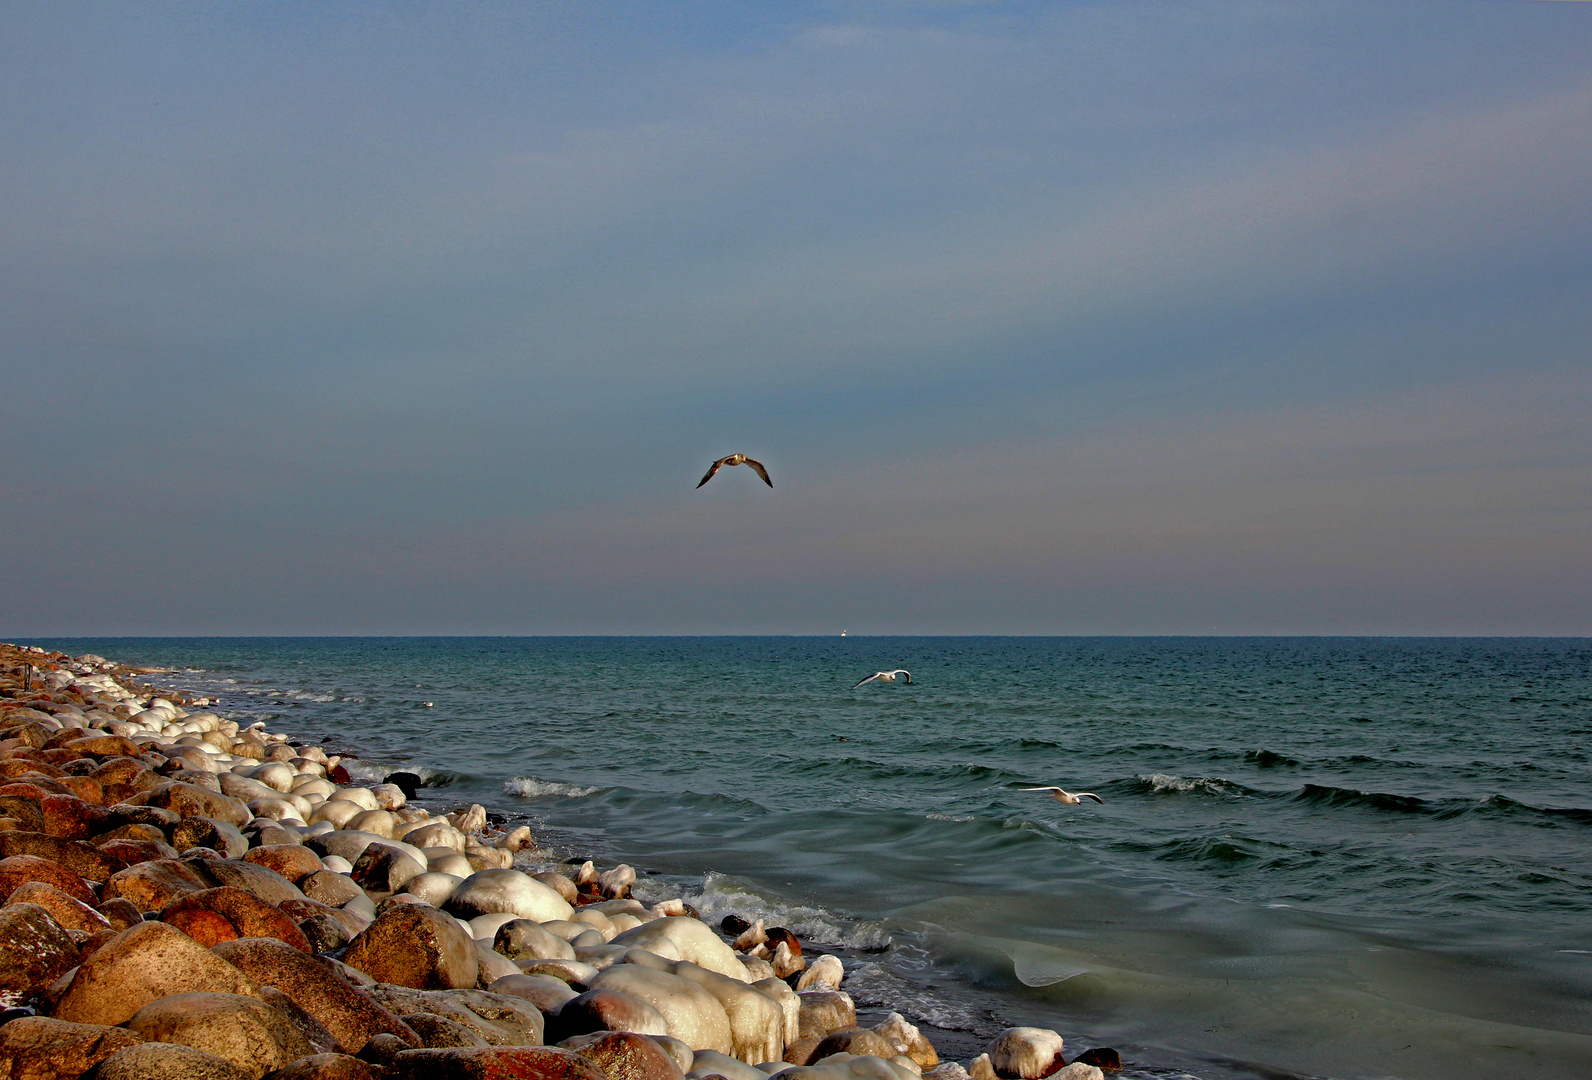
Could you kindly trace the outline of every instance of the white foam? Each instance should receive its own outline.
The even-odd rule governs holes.
[[[1202,777],[1186,778],[1168,774],[1156,773],[1154,774],[1139,774],[1138,779],[1142,782],[1149,784],[1153,793],[1177,793],[1200,792],[1215,794],[1229,794],[1237,791],[1232,782],[1224,778],[1208,778]]]
[[[936,821],[943,821],[959,823],[971,822],[977,819],[974,816],[950,815],[938,812],[930,812],[924,815],[927,820]]]
[[[586,787],[567,783],[543,781],[527,776],[513,778],[503,784],[503,791],[507,794],[523,798],[534,798],[552,796],[578,798],[590,795],[598,791],[597,787]]]
[[[727,914],[735,914],[750,921],[762,918],[767,926],[781,926],[792,931],[800,940],[864,950],[884,949],[891,945],[891,937],[882,924],[862,921],[852,922],[819,907],[784,903],[760,895],[743,882],[714,871],[704,877],[699,891],[686,893],[682,898],[698,910],[704,920],[715,925]]]

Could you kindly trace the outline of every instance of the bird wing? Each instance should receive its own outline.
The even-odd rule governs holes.
[[[874,681],[880,678],[880,674],[874,674],[876,675],[869,676],[861,680],[856,684],[854,685],[853,689],[857,688],[869,682]]]
[[[1077,797],[1081,799],[1092,799],[1098,803],[1104,804],[1105,800],[1099,796],[1092,793],[1083,792],[1081,793],[1077,793]]]
[[[772,482],[763,464],[755,460],[746,457],[745,463],[753,468],[768,486],[773,487]]]
[[[898,669],[890,673],[894,675],[905,675],[905,682],[911,683],[912,680],[911,673],[903,669]]]
[[[1062,791],[1061,787],[1051,786],[1043,786],[1041,787],[1028,787],[1016,789],[1022,791],[1035,791],[1058,792]]]
[[[696,487],[699,488],[707,483],[717,472],[727,458],[722,458],[712,463],[710,468]]]

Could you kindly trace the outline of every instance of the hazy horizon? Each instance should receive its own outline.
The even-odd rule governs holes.
[[[1592,636],[1592,5],[1545,2],[992,3],[836,1],[774,4],[406,5],[7,5],[0,64],[0,538],[15,573],[0,586],[0,636],[996,635],[1035,636]],[[694,487],[711,460],[739,450],[768,464],[773,490],[741,467]]]

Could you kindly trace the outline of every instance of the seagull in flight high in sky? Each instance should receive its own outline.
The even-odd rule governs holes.
[[[861,680],[853,686],[853,690],[867,683],[875,681],[887,683],[892,683],[896,681],[897,676],[904,676],[904,681],[910,684],[912,680],[911,674],[903,668],[888,672],[882,671]]]
[[[696,487],[701,487],[714,477],[722,466],[737,466],[743,464],[749,465],[762,479],[770,488],[774,486],[763,464],[739,452],[716,460]]]
[[[1104,799],[1093,793],[1084,792],[1075,794],[1070,793],[1057,786],[1046,786],[1042,787],[1031,787],[1017,789],[1023,791],[1040,791],[1049,792],[1054,799],[1063,804],[1074,805],[1078,804],[1084,799],[1091,799],[1100,804],[1104,803]]]

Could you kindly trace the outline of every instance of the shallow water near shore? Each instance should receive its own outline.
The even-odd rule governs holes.
[[[1123,1076],[1564,1077],[1592,1075],[1592,646],[1586,639],[835,638],[29,639],[26,643],[178,670],[151,681],[219,697],[223,715],[358,752],[371,779],[402,767],[428,778],[422,801],[473,802],[533,823],[541,843],[653,872],[638,888],[682,892],[710,918],[732,911],[789,926],[807,941],[842,947],[858,1004],[898,1009],[976,1044],[1010,1023],[1056,1027],[1076,1050],[1112,1044],[1130,1064]],[[1067,806],[1017,788],[1044,783],[1100,793],[1107,803]],[[874,670],[909,668],[913,683],[851,685]]]

